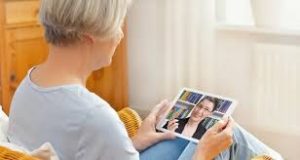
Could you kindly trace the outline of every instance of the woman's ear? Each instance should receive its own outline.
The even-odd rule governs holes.
[[[83,42],[89,44],[94,44],[96,42],[96,38],[93,36],[89,34],[83,34],[82,39]]]

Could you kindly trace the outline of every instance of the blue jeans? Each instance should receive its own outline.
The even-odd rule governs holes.
[[[214,160],[249,160],[254,157],[261,155],[268,155],[272,157],[276,160],[283,160],[280,154],[273,150],[271,148],[264,144],[244,129],[238,125],[233,129],[233,139],[234,143],[227,149],[218,155]],[[140,159],[143,160],[188,160],[192,159],[192,157],[195,151],[197,144],[180,138],[176,138],[175,140],[169,140],[163,141],[152,146],[140,153]]]

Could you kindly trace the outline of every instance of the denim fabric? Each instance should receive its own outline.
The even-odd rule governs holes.
[[[234,143],[227,149],[218,155],[214,160],[249,160],[254,157],[260,155],[268,155],[272,157],[276,160],[283,160],[280,154],[273,150],[255,137],[237,124],[233,131],[233,139]],[[191,160],[195,151],[197,144],[193,142],[189,142],[183,139],[178,138],[174,140],[164,141],[159,143],[151,147],[140,154],[140,159],[143,160]]]
[[[140,160],[176,160],[182,153],[185,149],[189,142],[189,141],[179,138],[174,139],[176,140],[169,140],[163,141],[152,146],[144,151],[140,153]]]

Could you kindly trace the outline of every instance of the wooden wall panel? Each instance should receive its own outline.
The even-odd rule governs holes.
[[[6,61],[4,61],[5,57],[5,46],[4,29],[5,25],[4,27],[5,22],[4,5],[3,1],[0,1],[0,97],[0,104],[5,105],[4,103],[4,99],[8,97],[7,94],[2,91],[4,91],[9,89],[8,83],[6,77],[4,77],[8,74],[6,74],[4,69],[6,65]]]
[[[118,47],[114,56],[112,62],[111,66],[102,69],[94,72],[90,77],[88,80],[87,87],[101,97],[109,102],[112,106],[114,109],[119,110],[123,108],[128,106],[128,88],[127,65],[127,56],[126,52],[127,48],[126,38],[122,40],[122,41]]]

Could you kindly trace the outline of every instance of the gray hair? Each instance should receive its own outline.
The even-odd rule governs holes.
[[[45,37],[48,42],[55,45],[66,45],[71,44],[80,40],[83,34],[88,33],[96,36],[103,39],[111,38],[117,34],[122,25],[127,12],[127,9],[130,3],[130,0],[41,0],[40,15],[40,20],[45,29]]]

